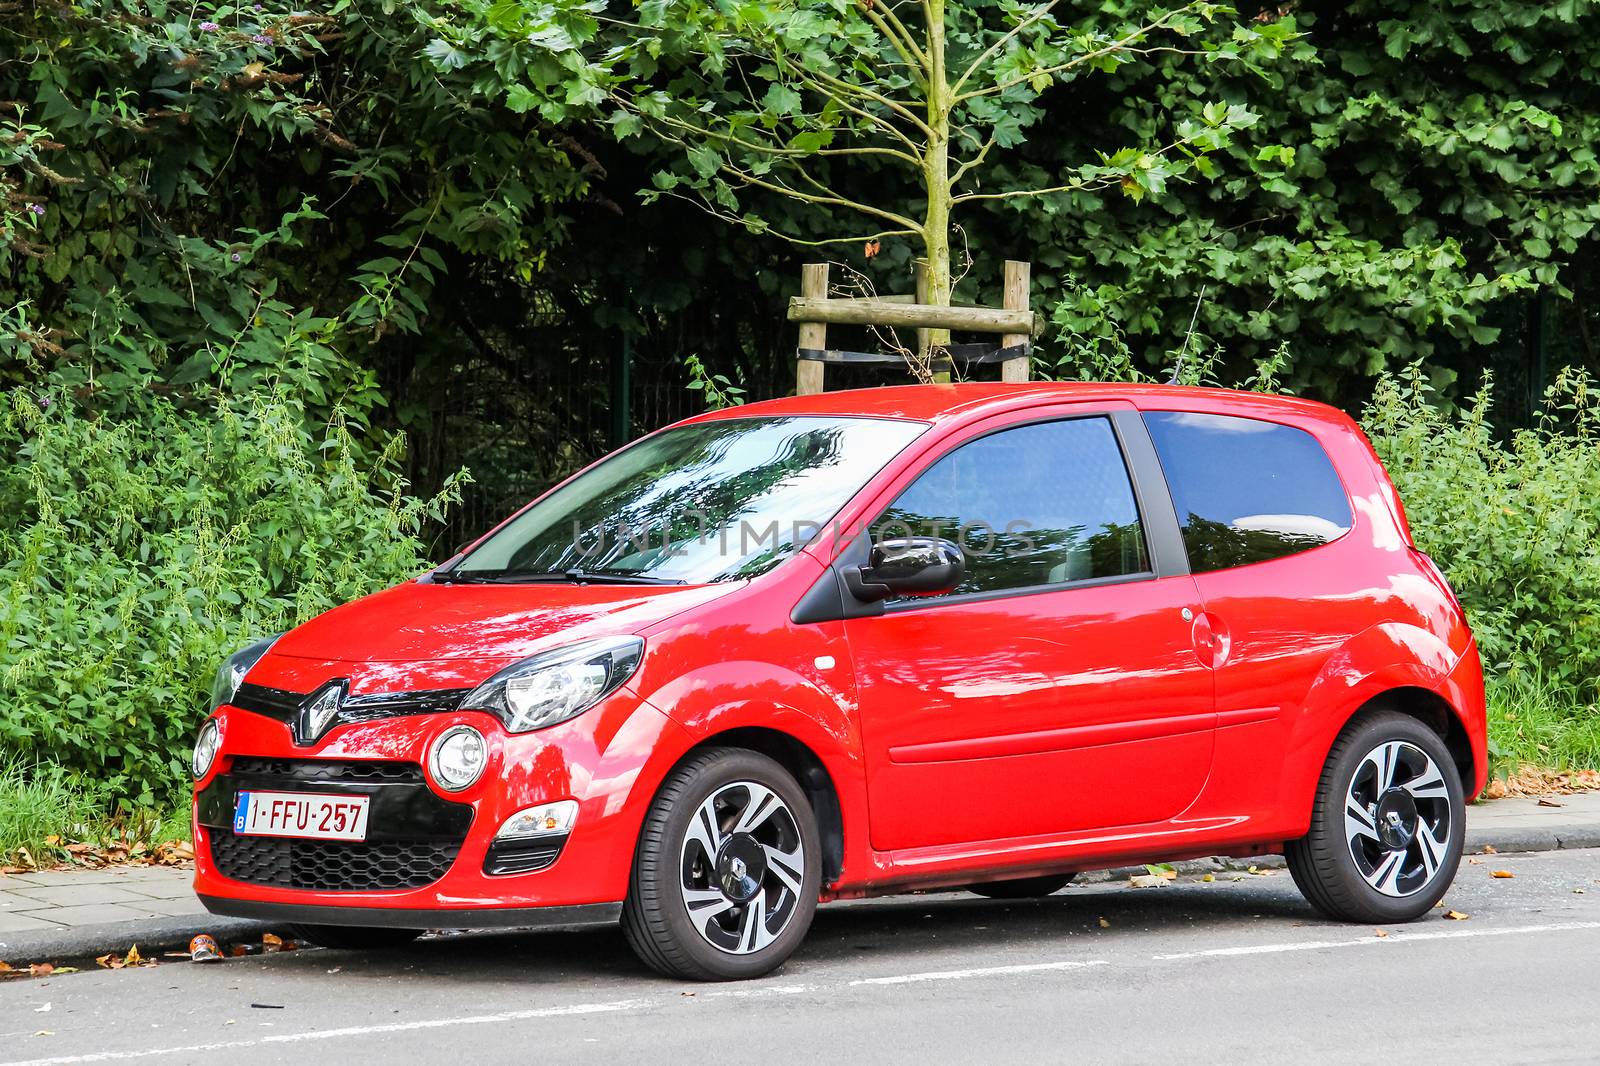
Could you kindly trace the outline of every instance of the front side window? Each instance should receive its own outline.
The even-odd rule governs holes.
[[[539,501],[486,540],[438,580],[529,580],[577,574],[647,582],[704,583],[753,577],[766,571],[811,540],[870,478],[927,427],[925,423],[873,418],[799,416],[727,418],[668,429],[626,448]]]
[[[946,454],[916,480],[872,526],[873,540],[919,534],[943,537],[961,546],[967,564],[964,582],[946,595],[1019,589],[1143,573],[1150,570],[1145,540],[1128,472],[1115,434],[1107,418],[1094,417],[1033,424],[986,435]]]
[[[1280,558],[1335,541],[1351,528],[1350,502],[1326,452],[1312,435],[1294,427],[1242,417],[1173,412],[1151,412],[1144,415],[1172,493],[1192,571],[1205,572]]]

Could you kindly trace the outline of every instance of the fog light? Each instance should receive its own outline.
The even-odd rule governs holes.
[[[194,777],[198,780],[204,777],[212,766],[220,746],[220,730],[215,719],[209,719],[200,729],[194,748],[192,758],[192,768]]]
[[[575,822],[578,810],[578,801],[568,799],[524,809],[507,819],[496,834],[496,840],[524,839],[569,833]]]
[[[471,726],[458,725],[446,730],[435,742],[430,751],[430,768],[434,781],[449,791],[459,791],[473,784],[480,776],[487,762],[487,748],[483,736]]]

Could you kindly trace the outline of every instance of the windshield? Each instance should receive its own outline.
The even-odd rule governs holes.
[[[812,539],[863,484],[926,427],[925,423],[869,418],[803,416],[723,419],[669,429],[622,450],[527,509],[472,551],[460,564],[438,577],[451,580],[610,577],[649,582],[704,583],[752,577],[763,573]]]

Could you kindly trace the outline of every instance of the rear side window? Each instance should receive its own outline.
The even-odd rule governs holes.
[[[1328,456],[1313,435],[1293,427],[1241,417],[1171,412],[1151,412],[1144,414],[1172,494],[1193,572],[1207,572],[1280,558],[1337,540],[1352,527],[1349,500]]]
[[[872,526],[873,540],[922,534],[943,537],[959,544],[968,561],[965,580],[953,593],[996,592],[1139,574],[1149,570],[1142,526],[1121,448],[1107,418],[1095,417],[1026,425],[986,435],[955,449],[927,469]]]

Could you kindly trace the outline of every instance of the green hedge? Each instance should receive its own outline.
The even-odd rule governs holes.
[[[1600,409],[1583,373],[1564,372],[1550,392],[1546,412],[1535,426],[1502,438],[1489,422],[1488,385],[1467,407],[1448,411],[1437,406],[1422,371],[1416,370],[1403,378],[1384,378],[1364,415],[1365,426],[1403,498],[1416,542],[1444,571],[1471,618],[1487,668],[1494,675],[1541,682],[1583,702],[1593,702],[1600,673]]]
[[[0,449],[16,457],[0,475],[0,754],[38,764],[58,764],[97,783],[132,807],[161,806],[187,778],[186,757],[219,658],[254,637],[280,631],[343,602],[405,579],[427,565],[419,533],[424,519],[438,520],[459,492],[460,475],[435,499],[407,497],[395,463],[403,441],[390,437],[376,454],[362,448],[338,415],[320,427],[286,390],[181,405],[147,393],[116,415],[89,415],[60,394],[18,389],[0,416]]]

